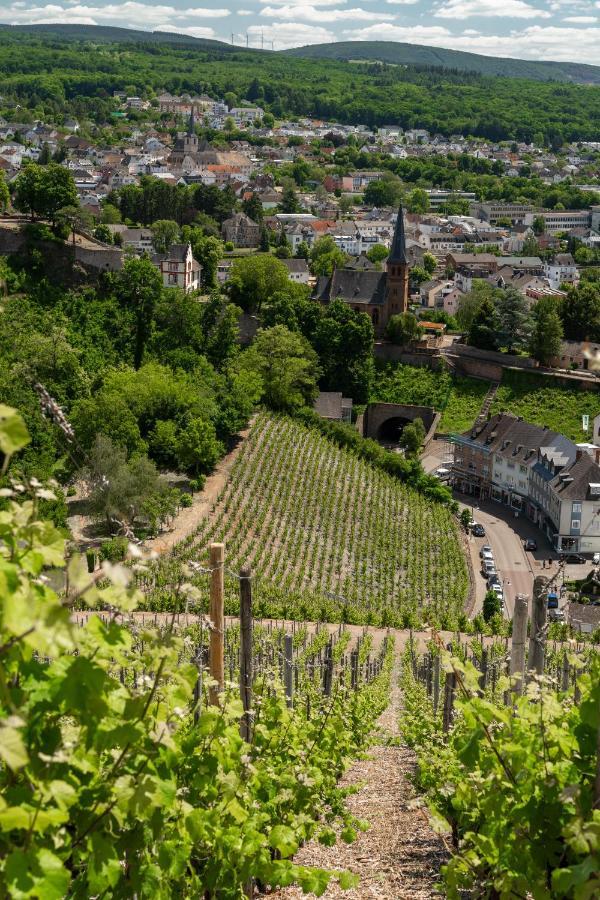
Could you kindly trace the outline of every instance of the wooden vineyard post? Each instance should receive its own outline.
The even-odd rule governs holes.
[[[284,681],[286,701],[289,708],[293,708],[294,681],[293,654],[293,639],[292,635],[286,634],[284,640]]]
[[[485,648],[482,649],[481,668],[480,667],[481,674],[479,680],[479,684],[480,690],[483,695],[487,686],[488,666],[488,650]]]
[[[252,654],[253,632],[251,566],[245,566],[240,569],[240,692],[244,713],[241,721],[240,730],[241,736],[245,741],[250,742],[252,729],[251,717],[253,678],[253,658]]]
[[[561,675],[561,691],[566,693],[569,689],[570,677],[570,666],[568,656],[566,652],[565,653],[562,660]]]
[[[539,675],[543,674],[545,653],[547,602],[547,579],[542,576],[536,576],[534,581],[531,631],[530,635],[528,669],[533,671]]]
[[[520,676],[515,682],[514,689],[515,693],[520,694],[523,688],[523,680],[525,672],[525,647],[527,635],[528,609],[528,597],[518,594],[515,600],[510,661],[510,676]]]
[[[332,646],[331,638],[325,647],[325,655],[323,671],[323,694],[327,697],[331,696],[333,668]]]
[[[441,660],[439,654],[435,654],[433,662],[433,707],[434,715],[437,715],[439,703],[440,687],[440,682]]]
[[[449,733],[454,702],[455,682],[455,674],[452,672],[446,673],[443,718],[443,729],[444,733]]]
[[[209,614],[211,622],[210,643],[210,675],[212,680],[217,683],[210,685],[209,698],[211,705],[219,705],[219,695],[224,691],[224,543],[212,543],[210,547],[210,567],[211,571],[210,592],[210,607]]]
[[[352,689],[357,690],[359,681],[359,650],[357,649],[352,650],[350,655],[351,663],[351,685]]]

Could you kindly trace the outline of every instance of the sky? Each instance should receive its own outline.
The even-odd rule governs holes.
[[[185,33],[193,36],[221,39],[241,45],[278,49],[343,40],[392,40],[462,50],[493,56],[584,62],[600,65],[600,0],[241,0],[237,3],[215,0],[213,6],[192,6],[189,0],[170,0],[169,4],[133,0],[117,3],[112,0],[62,0],[47,4],[34,0],[0,0],[0,22],[12,24],[67,23],[107,25]]]

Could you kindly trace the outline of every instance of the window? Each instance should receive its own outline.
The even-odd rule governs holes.
[[[582,509],[582,503],[578,502],[574,502],[572,505],[572,512],[575,513],[581,513]]]
[[[572,519],[571,524],[571,529],[579,529],[580,527],[580,519]]]
[[[524,474],[528,473],[527,472],[527,467],[522,465],[520,467],[520,472]]]

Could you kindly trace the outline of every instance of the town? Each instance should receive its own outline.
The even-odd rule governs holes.
[[[143,32],[76,21],[0,26],[0,621],[0,895],[10,897],[325,897],[358,900],[447,896],[581,898],[599,893],[597,810],[600,803],[600,214],[600,71],[593,65],[485,56],[395,42],[343,41],[275,51],[275,39],[215,41],[213,31]],[[229,11],[182,10],[191,19]]]

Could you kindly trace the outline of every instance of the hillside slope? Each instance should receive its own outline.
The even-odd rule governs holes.
[[[485,75],[521,78],[540,81],[565,81],[582,84],[600,84],[600,67],[572,62],[532,61],[513,58],[500,58],[424,45],[387,41],[349,41],[312,45],[281,51],[285,54],[307,58],[332,59],[342,61],[352,61],[383,62],[398,65],[418,65],[478,73]]]
[[[395,625],[432,621],[456,623],[467,591],[467,572],[455,520],[445,506],[436,504],[348,452],[340,450],[314,431],[286,417],[259,416],[233,469],[225,489],[196,534],[177,547],[173,555],[158,566],[157,589],[149,596],[150,606],[161,608],[169,603],[169,585],[178,582],[183,561],[206,565],[208,545],[214,541],[225,541],[228,569],[237,572],[242,565],[251,564],[255,577],[255,615]],[[229,613],[237,609],[238,583],[231,573],[228,582]],[[206,589],[206,574],[197,575],[198,587]]]

